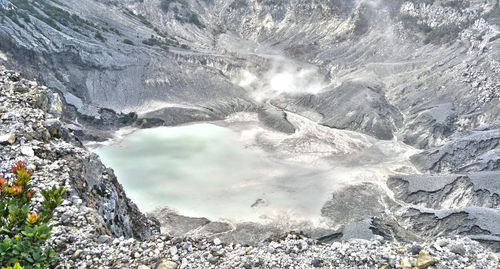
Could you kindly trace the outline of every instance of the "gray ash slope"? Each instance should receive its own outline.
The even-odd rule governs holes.
[[[240,111],[258,112],[260,120],[270,127],[290,134],[296,128],[285,119],[287,110],[308,117],[325,126],[362,132],[380,139],[397,139],[424,151],[411,159],[424,175],[414,176],[395,176],[387,181],[394,197],[383,189],[365,184],[336,193],[321,211],[326,218],[352,220],[343,230],[320,237],[325,241],[348,239],[353,234],[368,237],[379,235],[392,239],[425,239],[448,235],[467,235],[497,249],[500,241],[499,220],[498,204],[500,108],[498,1],[293,1],[259,0],[237,1],[207,0],[165,1],[171,4],[162,9],[157,0],[97,1],[86,0],[42,1],[0,0],[1,13],[0,36],[0,63],[22,71],[29,77],[37,79],[58,92],[50,98],[61,103],[61,110],[50,111],[72,123],[71,128],[83,138],[101,139],[118,127],[132,125],[146,127],[225,118],[229,114]],[[321,92],[264,92],[264,101],[252,95],[255,89],[234,81],[245,71],[264,78],[273,70],[314,70],[313,75],[304,77],[308,82],[321,81]],[[359,209],[358,214],[344,215],[346,210],[336,206],[340,200]],[[355,193],[374,201],[369,208],[353,199],[348,193]]]
[[[497,22],[498,6],[496,1],[443,1],[431,5],[408,1],[320,1],[311,3],[299,1],[168,1],[168,10],[160,9],[160,1],[65,1],[63,5],[48,1],[40,1],[31,9],[25,0],[3,0],[1,34],[2,63],[14,67],[60,91],[67,103],[65,116],[99,124],[99,109],[107,108],[117,111],[137,111],[171,105],[151,115],[161,118],[169,125],[189,121],[221,118],[235,111],[259,109],[259,105],[246,89],[234,84],[232,80],[244,69],[260,75],[284,61],[294,62],[296,68],[317,67],[318,77],[325,81],[326,88],[320,94],[306,94],[266,96],[272,104],[283,109],[300,113],[315,112],[320,115],[318,122],[327,126],[364,132],[383,139],[390,139],[396,134],[408,144],[423,148],[441,145],[453,136],[474,128],[493,129],[498,122],[498,59]],[[102,122],[110,117],[107,110],[102,113]],[[274,60],[270,55],[279,55],[283,60]],[[168,116],[170,110],[181,116]],[[172,44],[169,52],[161,48]],[[179,103],[188,107],[171,107]]]

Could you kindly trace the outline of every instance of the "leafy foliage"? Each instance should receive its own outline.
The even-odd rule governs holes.
[[[168,12],[169,11],[169,7],[171,3],[175,1],[176,0],[161,0],[160,4],[160,8],[165,12]]]
[[[500,38],[500,34],[496,34],[496,35],[490,38],[489,41],[490,42],[492,42]]]
[[[140,14],[137,14],[133,12],[133,11],[126,8],[124,13],[132,16],[138,18],[141,22],[142,23],[146,26],[150,28],[153,28],[153,24],[147,20],[147,19],[144,15]]]
[[[94,37],[102,42],[105,42],[106,40],[99,31],[97,31],[94,36]]]
[[[169,10],[170,4],[177,2],[181,4],[182,5],[187,5],[187,2],[184,0],[161,0],[160,4],[160,8],[165,12],[168,12]]]
[[[194,13],[188,8],[187,7],[187,2],[184,0],[161,0],[160,4],[160,8],[161,8],[163,12],[167,13],[170,9],[171,4],[176,3],[177,3],[181,6],[181,10],[176,6],[175,5],[172,9],[174,14],[175,19],[181,22],[186,23],[191,23],[195,25],[200,28],[205,28],[205,26],[199,19],[198,15]]]
[[[229,7],[230,9],[234,9],[245,8],[249,5],[248,4],[245,0],[236,0],[232,2]]]
[[[461,31],[464,27],[460,25],[445,25],[433,29],[429,32],[424,40],[424,44],[432,43],[433,44],[443,44],[451,42],[457,38]]]
[[[133,41],[132,41],[129,39],[125,39],[124,38],[123,43],[130,45],[134,45]]]
[[[32,23],[30,16],[42,21],[53,28],[60,31],[61,29],[60,25],[74,29],[78,29],[78,33],[83,29],[94,31],[97,26],[91,22],[84,19],[75,14],[72,14],[60,8],[53,5],[48,1],[44,0],[9,0],[16,8],[14,9],[9,9],[15,14],[10,14],[9,18],[14,18],[13,21],[19,24],[16,16],[22,17],[25,23]],[[55,3],[62,4],[54,0]]]
[[[457,9],[464,9],[470,7],[470,2],[466,0],[453,0],[451,1],[442,3],[442,6],[447,7],[449,7]]]
[[[64,188],[58,188],[54,186],[50,189],[41,192],[44,199],[41,205],[40,213],[30,212],[31,206],[31,200],[34,194],[30,184],[32,171],[26,169],[26,165],[21,161],[11,168],[15,178],[11,183],[5,179],[0,177],[0,264],[4,266],[9,266],[15,269],[23,268],[45,268],[52,264],[56,261],[56,254],[52,249],[44,244],[49,237],[52,227],[48,225],[53,215],[54,209],[62,203],[62,197],[65,192]]]
[[[412,2],[416,4],[420,4],[433,5],[435,1],[436,0],[412,0],[409,2]]]
[[[18,263],[17,263],[12,267],[3,267],[0,269],[23,269],[23,267]]]
[[[165,34],[162,40],[161,36],[159,39],[153,36],[152,36],[148,39],[143,40],[142,43],[147,45],[150,46],[157,46],[163,48],[163,49],[168,51],[170,45],[171,46],[180,46],[179,42],[172,37],[173,38],[169,38],[168,35]]]

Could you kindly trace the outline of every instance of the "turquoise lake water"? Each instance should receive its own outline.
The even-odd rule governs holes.
[[[366,182],[372,182],[384,186],[387,175],[397,173],[401,167],[411,167],[408,158],[416,151],[398,141],[379,141],[366,135],[324,127],[302,117],[289,115],[299,130],[293,134],[285,134],[273,131],[261,126],[256,119],[246,117],[226,120],[217,124],[205,123],[137,130],[114,140],[112,144],[102,144],[95,150],[105,165],[112,168],[129,197],[144,211],[151,211],[159,207],[167,207],[187,216],[240,221],[277,221],[286,225],[305,221],[321,222],[321,208],[334,191],[344,186]],[[265,201],[258,206],[252,207],[257,200]]]
[[[237,134],[229,129],[210,124],[205,123],[176,127],[162,127],[135,131],[116,144],[99,148],[96,152],[106,165],[113,168],[120,182],[124,187],[131,199],[135,201],[142,210],[148,211],[157,207],[166,206],[177,210],[184,214],[192,216],[211,216],[240,217],[245,209],[249,215],[254,214],[250,207],[264,192],[261,179],[266,165],[261,152],[243,147],[237,140]]]

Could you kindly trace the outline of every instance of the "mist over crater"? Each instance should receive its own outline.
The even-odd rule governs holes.
[[[299,128],[294,134],[286,134],[268,129],[260,123],[255,113],[234,114],[224,121],[172,127],[161,127],[136,131],[109,145],[97,148],[97,152],[105,164],[113,168],[128,194],[145,211],[152,211],[159,208],[167,207],[183,215],[208,218],[221,221],[270,223],[291,229],[306,221],[313,227],[336,227],[346,223],[331,223],[321,215],[321,210],[330,197],[330,193],[364,182],[369,182],[383,188],[388,175],[397,171],[416,171],[408,157],[419,151],[396,141],[381,141],[368,136],[349,131],[334,130],[317,124],[301,116],[289,114],[290,121]]]

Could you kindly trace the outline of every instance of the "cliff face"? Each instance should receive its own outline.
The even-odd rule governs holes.
[[[50,188],[52,185],[63,186],[68,189],[68,193],[62,206],[58,208],[54,220],[56,234],[64,231],[69,238],[76,233],[84,233],[88,236],[98,236],[105,234],[143,239],[149,237],[158,230],[157,225],[145,217],[127,197],[112,171],[104,166],[96,155],[88,152],[75,137],[59,117],[48,112],[50,110],[61,111],[61,104],[52,98],[54,93],[44,86],[38,86],[37,82],[25,80],[19,73],[6,70],[0,66],[0,98],[1,102],[0,113],[1,161],[0,174],[7,175],[11,164],[19,160],[26,162],[35,172],[33,176],[33,185],[35,190]],[[92,226],[91,230],[72,230],[71,226],[84,228]],[[61,238],[56,237],[56,241]]]

